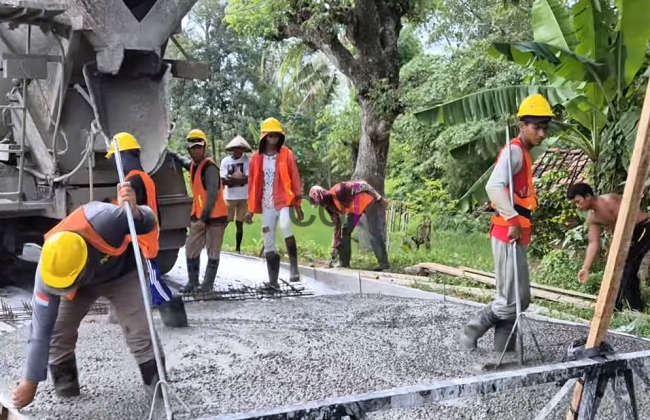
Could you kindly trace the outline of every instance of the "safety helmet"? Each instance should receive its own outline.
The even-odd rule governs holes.
[[[543,117],[552,118],[555,116],[552,111],[551,107],[548,101],[540,94],[535,94],[525,98],[521,103],[517,115],[518,118],[525,117]]]
[[[285,134],[283,128],[281,124],[277,119],[273,118],[268,118],[262,122],[261,127],[261,134],[260,139],[264,138],[267,134],[272,132],[279,133],[283,135]]]
[[[197,146],[201,146],[205,147],[207,144],[207,136],[202,130],[198,129],[192,129],[188,134],[186,138],[187,144],[187,149]]]
[[[133,135],[126,132],[122,132],[115,135],[113,139],[117,140],[118,147],[120,152],[130,150],[139,150],[140,148],[139,144]],[[115,152],[114,144],[111,140],[110,146],[108,152],[105,156],[108,160]]]
[[[42,249],[40,263],[40,273],[43,283],[51,289],[63,291],[73,285],[76,279],[85,267],[88,255],[87,245],[85,241],[79,234],[68,231],[62,231],[54,234],[45,241]]]

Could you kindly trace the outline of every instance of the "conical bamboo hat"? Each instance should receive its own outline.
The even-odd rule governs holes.
[[[225,149],[227,151],[229,151],[235,148],[241,148],[248,152],[252,151],[252,149],[248,142],[241,136],[237,135],[235,138],[228,143]]]

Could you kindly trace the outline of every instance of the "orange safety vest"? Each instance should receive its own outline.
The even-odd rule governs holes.
[[[261,201],[264,187],[263,154],[255,152],[251,158],[249,170],[249,211],[252,213],[261,213]],[[292,190],[291,179],[289,172],[288,165],[289,156],[291,152],[286,146],[282,146],[279,151],[276,160],[276,172],[280,178],[280,183],[286,196],[286,206],[295,206],[295,195]]]
[[[154,259],[157,257],[159,250],[159,225],[157,222],[152,231],[146,234],[140,235],[137,236],[139,248],[146,259]],[[139,175],[144,184],[147,197],[146,205],[152,209],[157,220],[158,214],[156,195],[156,189],[155,184],[149,175],[145,171],[134,169],[126,175],[125,179],[128,183],[129,178]],[[118,205],[117,199],[113,199],[113,204]],[[130,241],[130,236],[128,236],[128,240]]]
[[[217,166],[215,162],[210,158],[205,158],[197,166],[193,160],[190,167],[190,174],[193,196],[193,200],[191,212],[191,216],[195,217],[196,219],[200,218],[207,200],[208,194],[203,183],[202,172],[206,164],[211,164]],[[209,219],[219,218],[227,216],[227,208],[223,196],[223,190],[221,184],[218,190],[215,204],[210,213]]]
[[[126,235],[122,244],[116,248],[108,244],[93,228],[86,217],[82,207],[78,208],[55,226],[44,235],[45,240],[56,233],[63,231],[73,232],[78,234],[84,238],[88,243],[104,255],[108,255],[112,257],[116,257],[122,255],[126,250],[130,243],[130,236]]]
[[[364,192],[357,194],[353,197],[352,201],[349,205],[345,206],[338,200],[337,195],[338,187],[342,184],[337,184],[329,190],[332,195],[334,205],[335,205],[339,213],[344,214],[348,214],[353,213],[356,215],[362,215],[368,205],[372,203],[375,199],[370,193]]]
[[[532,159],[530,153],[524,146],[521,138],[516,138],[511,141],[512,146],[521,148],[523,152],[523,162],[521,170],[517,174],[513,174],[514,198],[514,204],[515,210],[519,213],[518,220],[520,227],[529,228],[532,226],[531,217],[531,212],[537,208],[538,202],[532,174]],[[503,216],[497,215],[493,215],[491,220],[494,225],[499,226],[509,226],[511,225]],[[503,146],[499,152],[495,161],[497,161],[504,148],[509,146]],[[509,196],[509,190],[507,187],[506,190]],[[494,204],[491,205],[495,208]]]

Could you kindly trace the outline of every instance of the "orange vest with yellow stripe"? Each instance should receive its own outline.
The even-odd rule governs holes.
[[[206,164],[217,165],[211,158],[205,158],[197,165],[193,160],[190,167],[190,178],[192,187],[193,199],[191,214],[192,218],[200,219],[204,209],[205,204],[207,201],[208,193],[204,185],[202,174]],[[223,196],[223,190],[220,184],[217,194],[215,205],[210,212],[209,219],[221,218],[227,216],[227,208]]]
[[[531,219],[533,211],[537,208],[538,202],[533,180],[532,169],[532,159],[530,153],[524,146],[521,138],[516,138],[511,141],[512,147],[517,147],[521,148],[523,157],[522,168],[517,174],[513,174],[514,202],[515,210],[520,214],[517,217],[519,225],[525,228],[530,228],[532,225]],[[513,225],[500,215],[492,215],[492,223],[497,226],[508,226]],[[496,159],[497,162],[500,155],[504,148],[509,146],[503,146],[499,152]],[[510,194],[509,189],[506,188],[507,195]]]

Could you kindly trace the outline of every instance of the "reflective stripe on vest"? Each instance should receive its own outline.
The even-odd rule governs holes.
[[[261,212],[261,201],[263,193],[264,184],[263,153],[256,152],[251,158],[249,173],[249,211],[252,213]],[[276,171],[286,196],[286,201],[285,205],[288,207],[296,205],[294,204],[295,195],[292,188],[288,165],[289,156],[290,150],[283,145],[277,155],[276,162]]]
[[[515,209],[519,214],[517,221],[521,227],[532,227],[531,223],[532,211],[537,208],[537,198],[532,175],[532,159],[529,152],[524,146],[521,138],[516,138],[511,141],[511,146],[521,148],[523,157],[522,168],[518,173],[513,175]],[[512,224],[500,215],[494,215],[492,218],[492,224],[499,226],[509,226]],[[509,146],[504,146],[500,149],[495,162],[498,161],[500,155],[504,148]],[[506,193],[510,196],[509,188],[506,188]],[[495,207],[493,202],[491,206]]]
[[[214,165],[218,167],[211,158],[205,158],[197,166],[193,160],[190,166],[190,171],[193,199],[191,215],[197,219],[200,218],[207,200],[208,194],[204,186],[202,175],[206,164]],[[219,218],[227,216],[227,210],[225,202],[223,198],[223,190],[220,184],[217,194],[215,205],[210,212],[209,219]]]
[[[348,206],[344,206],[338,199],[338,193],[342,184],[348,184],[348,182],[337,184],[328,191],[333,195],[333,202],[340,214],[349,214],[353,213],[356,215],[362,215],[368,205],[372,203],[375,199],[370,193],[364,192],[354,195],[352,201]],[[350,181],[349,183],[354,183],[354,181]]]
[[[93,229],[84,212],[83,206],[78,208],[60,222],[44,235],[45,241],[51,236],[58,232],[65,231],[74,232],[80,235],[93,247],[97,249],[100,253],[114,257],[122,255],[130,244],[130,239],[129,235],[125,235],[123,243],[117,248],[110,245]]]

